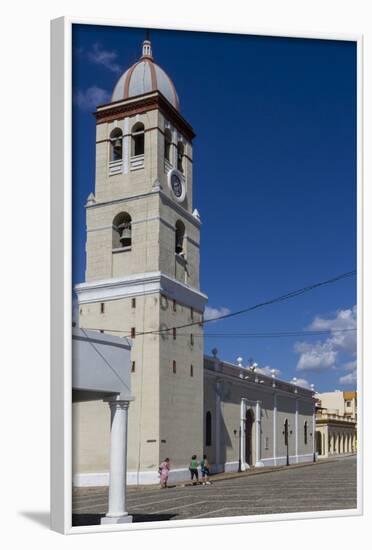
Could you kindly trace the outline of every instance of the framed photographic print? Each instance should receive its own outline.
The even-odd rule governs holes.
[[[101,21],[61,18],[52,22],[52,528],[64,533],[76,533],[361,514],[361,386],[359,249],[361,190],[361,36],[246,34],[127,27],[123,21]]]

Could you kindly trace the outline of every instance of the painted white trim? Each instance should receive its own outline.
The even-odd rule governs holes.
[[[239,462],[237,461],[229,461],[231,462],[226,462],[224,466],[224,471],[227,472],[237,472],[239,467]]]
[[[103,486],[109,486],[109,472],[98,472],[96,473],[84,473],[74,474],[73,479],[73,485],[76,487],[80,487]]]
[[[276,465],[277,442],[277,394],[278,393],[274,392],[273,411],[273,455],[274,465]]]
[[[78,487],[109,486],[109,472],[95,472],[93,473],[81,473],[73,475],[73,486]],[[151,485],[158,484],[160,479],[159,476],[158,471],[154,470],[149,471],[127,471],[127,485]],[[171,483],[186,481],[190,481],[190,474],[189,469],[185,467],[185,468],[174,469],[170,470],[168,482]],[[223,465],[221,465],[222,470],[223,472]]]
[[[82,473],[73,475],[73,485],[76,487],[109,486],[109,472],[99,472],[97,473]],[[157,471],[127,471],[127,485],[154,485],[159,483],[159,475]],[[224,472],[229,473],[233,473],[238,471],[239,461],[229,461],[224,463],[216,464],[211,464],[211,473],[215,474]],[[170,469],[168,483],[182,482],[190,481],[190,474],[188,468]],[[276,458],[272,457],[268,458],[261,458],[262,467],[269,467],[286,465],[286,457],[282,456]],[[302,455],[289,455],[290,465],[298,463],[312,462],[314,456],[311,453]]]
[[[275,457],[261,459],[264,467],[269,467],[286,465],[286,456]],[[289,455],[289,461],[290,465],[305,462],[312,462],[313,458],[312,453],[301,455]]]
[[[221,442],[220,438],[221,432],[221,415],[222,417],[221,410],[221,381],[217,379],[216,384],[215,393],[216,397],[215,402],[215,428],[214,432],[215,446],[214,444],[215,450],[215,458],[218,465],[220,463],[221,449]]]
[[[299,399],[296,399],[295,406],[296,404],[295,413],[295,451],[297,459],[298,459],[299,435],[298,432],[299,408]]]
[[[148,272],[120,278],[108,279],[79,284],[75,286],[75,291],[77,295],[79,305],[110,300],[115,300],[130,297],[156,293],[161,293],[172,299],[176,298],[177,302],[188,306],[198,311],[203,311],[208,298],[205,294],[160,272]]]
[[[129,138],[128,131],[129,133],[129,119],[127,116],[124,120],[123,125],[123,135],[124,133],[123,142],[123,163],[122,170],[123,168],[123,173],[126,174],[129,172],[129,151],[130,147]]]
[[[261,459],[261,405],[259,400],[257,400],[256,405],[255,414],[256,412],[255,424],[256,422],[255,430],[256,428],[256,459],[255,466],[256,468],[265,466]]]
[[[108,205],[124,203],[131,201],[136,200],[142,199],[153,195],[159,193],[165,203],[174,210],[181,215],[188,221],[198,228],[201,226],[201,221],[197,218],[191,213],[182,206],[173,200],[159,188],[154,188],[152,191],[126,197],[99,202],[92,204],[86,205],[86,208],[96,208],[103,207]]]

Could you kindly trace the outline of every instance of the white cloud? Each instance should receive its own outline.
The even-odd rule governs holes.
[[[103,49],[99,42],[93,45],[92,50],[87,52],[87,56],[89,60],[93,63],[100,65],[111,71],[118,74],[121,70],[121,66],[117,63],[118,54],[114,51],[110,51]]]
[[[80,109],[85,110],[95,110],[98,105],[103,104],[108,102],[110,98],[110,94],[105,90],[97,86],[92,86],[84,91],[80,90],[74,94],[74,102]]]
[[[357,363],[356,359],[345,364],[341,367],[343,371],[344,370],[349,371],[353,371],[357,369]]]
[[[356,305],[351,309],[339,310],[334,318],[326,319],[317,316],[309,327],[309,330],[330,330],[332,335],[330,339],[334,348],[340,351],[344,351],[351,354],[355,353],[356,349],[356,330],[357,326],[356,309]],[[338,331],[345,331],[343,332],[336,332]]]
[[[315,331],[324,330],[330,331],[331,335],[323,342],[318,341],[314,343],[304,342],[297,342],[294,347],[294,351],[300,354],[296,368],[300,371],[318,371],[336,368],[341,354],[345,354],[354,357],[356,352],[356,305],[352,309],[339,310],[333,318],[323,318],[317,315],[307,330]]]
[[[218,317],[226,315],[230,313],[229,309],[225,307],[218,308],[214,308],[206,305],[204,315],[204,320],[212,320],[216,319],[216,321]]]
[[[337,353],[328,342],[322,343],[316,342],[318,343],[312,344],[303,342],[295,344],[295,351],[301,354],[297,364],[297,370],[303,371],[310,370],[321,370],[331,368],[335,366],[337,358]]]
[[[339,383],[343,385],[348,385],[355,384],[357,380],[357,372],[355,369],[354,371],[346,375],[339,378]]]

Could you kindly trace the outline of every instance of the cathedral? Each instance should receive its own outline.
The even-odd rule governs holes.
[[[214,472],[239,470],[315,460],[314,439],[315,433],[314,392],[251,368],[222,361],[216,349],[212,356],[205,356],[203,345],[203,312],[208,298],[199,285],[200,238],[201,219],[193,203],[193,128],[181,114],[179,99],[173,82],[163,69],[154,62],[150,40],[144,40],[141,59],[123,73],[114,88],[110,102],[96,108],[96,173],[95,188],[86,202],[86,266],[85,281],[75,286],[79,307],[79,327],[131,338],[131,389],[135,398],[129,408],[127,478],[130,484],[158,483],[158,465],[167,456],[171,462],[171,481],[187,479],[190,455],[207,453]],[[110,412],[101,400],[73,404],[73,479],[76,486],[108,485]]]

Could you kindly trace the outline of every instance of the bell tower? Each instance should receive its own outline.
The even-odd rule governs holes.
[[[119,78],[109,104],[98,106],[96,112],[96,176],[94,193],[89,194],[86,205],[86,281],[75,287],[79,304],[79,326],[132,338],[132,389],[135,399],[129,410],[128,443],[128,483],[156,483],[158,464],[166,457],[170,458],[173,478],[185,479],[190,455],[203,453],[203,312],[207,297],[199,289],[200,218],[192,199],[192,157],[193,129],[180,113],[178,96],[170,77],[154,62],[150,40],[144,40],[141,58]],[[93,414],[101,414],[99,404]]]

